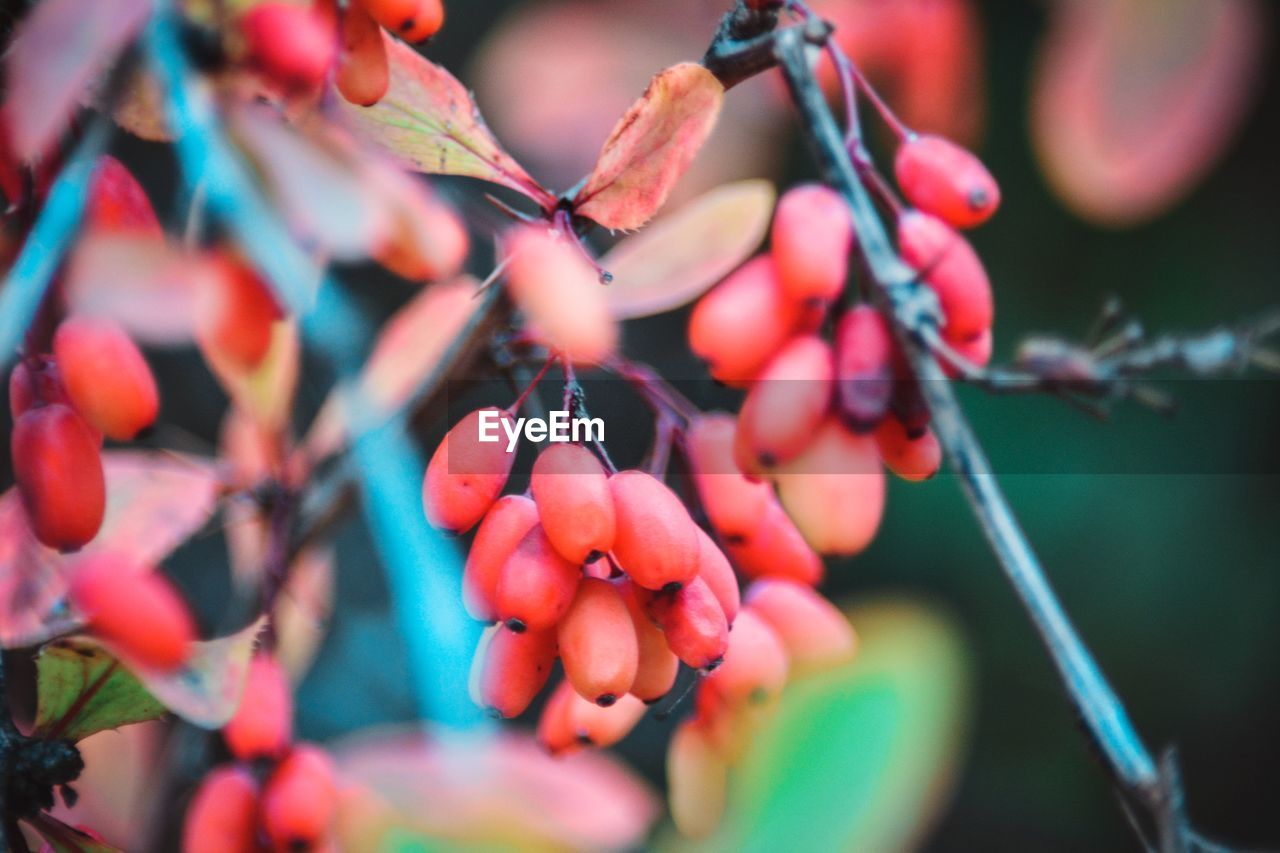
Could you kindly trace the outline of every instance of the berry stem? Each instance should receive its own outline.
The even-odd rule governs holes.
[[[540,382],[546,375],[557,359],[557,355],[553,353],[547,357],[542,367],[529,382],[517,398],[506,410],[510,414],[515,416],[523,406]]]

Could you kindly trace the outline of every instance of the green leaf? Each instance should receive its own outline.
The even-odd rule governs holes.
[[[968,669],[957,630],[938,614],[908,601],[884,601],[846,611],[860,636],[860,653],[849,665],[798,678],[787,686],[776,713],[759,728],[743,760],[731,769],[726,815],[717,834],[707,842],[705,850],[899,850],[913,847],[947,798],[968,707]],[[689,846],[689,842],[668,839],[667,848]]]
[[[45,645],[36,657],[37,675],[37,706],[34,732],[40,736],[78,741],[94,733],[161,717],[168,711],[119,661],[95,642],[79,637]]]

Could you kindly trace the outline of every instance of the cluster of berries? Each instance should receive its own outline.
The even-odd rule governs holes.
[[[338,802],[336,774],[330,757],[317,745],[292,742],[292,697],[288,675],[273,655],[261,649],[251,661],[239,710],[223,729],[223,739],[237,762],[212,769],[202,781],[189,806],[184,823],[183,850],[189,853],[253,853],[260,850],[293,851],[323,849],[330,839]]]
[[[244,54],[249,64],[286,94],[308,94],[317,91],[333,67],[335,85],[346,100],[361,106],[374,105],[385,95],[390,82],[390,69],[382,27],[409,42],[418,42],[433,36],[444,24],[444,9],[441,0],[352,0],[341,5],[334,0],[317,0],[311,8],[288,2],[267,1],[253,5],[238,19]]]

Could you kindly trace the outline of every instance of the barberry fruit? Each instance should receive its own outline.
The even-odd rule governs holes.
[[[777,696],[786,682],[789,669],[789,656],[780,638],[773,628],[748,606],[741,611],[732,631],[729,635],[729,644],[722,664],[708,676],[708,682],[729,704],[761,703]]]
[[[410,43],[421,41],[435,34],[443,25],[445,12],[441,0],[360,0],[373,18],[389,30]]]
[[[112,553],[97,553],[78,560],[72,568],[69,591],[70,601],[85,618],[89,629],[139,665],[162,671],[171,671],[180,667],[189,657],[195,634],[194,622],[185,603],[171,584],[162,576],[134,563],[124,555]]]
[[[569,698],[560,700],[559,719],[555,721],[555,726],[567,730],[568,738],[563,731],[554,735],[550,740],[563,743],[567,740],[576,745],[606,748],[619,742],[632,731],[645,712],[645,704],[633,695],[624,695],[613,705],[603,706],[582,698],[566,680],[557,686],[557,692],[565,691]]]
[[[922,481],[933,477],[941,467],[942,449],[935,434],[926,427],[922,435],[912,438],[908,436],[906,430],[898,419],[891,417],[885,419],[875,433],[876,444],[885,466],[896,475],[907,481]]]
[[[480,673],[479,691],[481,705],[500,718],[512,718],[522,714],[546,683],[554,665],[557,652],[557,632],[553,630],[528,630],[518,633],[499,626],[478,652],[483,655]]]
[[[737,440],[744,442],[751,457],[760,468],[767,469],[796,457],[812,440],[816,430],[827,415],[832,395],[834,368],[831,346],[817,336],[804,336],[793,339],[763,369],[747,394],[739,414]]]
[[[584,563],[592,553],[603,553],[612,549],[615,537],[615,512],[607,474],[596,456],[585,447],[574,444],[556,444],[539,453],[532,470],[530,488],[537,506],[539,518],[547,537],[559,553],[571,562]]]
[[[856,651],[856,637],[850,623],[838,609],[812,588],[788,579],[771,578],[754,582],[747,591],[745,599],[750,610],[772,627],[788,652],[793,667],[809,669],[837,665],[851,659]]]
[[[569,609],[582,576],[579,565],[569,562],[554,549],[540,525],[535,525],[520,541],[501,569],[496,589],[497,616],[512,631],[521,632],[525,630],[542,631],[552,629]]]
[[[557,627],[561,658],[567,678],[579,695],[600,705],[612,705],[624,694],[630,691],[635,681],[638,667],[638,640],[632,617],[618,589],[609,581],[585,577],[579,584],[572,604]]]
[[[728,385],[743,386],[751,381],[794,332],[800,320],[800,308],[786,296],[779,281],[775,263],[771,257],[764,255],[750,260],[703,297],[694,308],[689,321],[688,334],[691,351],[709,363],[709,370],[715,379]]]
[[[53,349],[67,393],[79,413],[92,426],[110,438],[123,441],[134,438],[139,432],[153,424],[158,413],[159,399],[155,380],[142,353],[119,325],[104,318],[72,317],[60,324],[54,336]]]
[[[28,410],[16,419],[11,439],[11,446],[15,480],[34,535],[47,546],[64,551],[77,550],[92,540],[101,526],[105,511],[105,483],[97,436],[78,414],[68,406],[56,403]]]
[[[163,239],[163,230],[147,195],[131,172],[117,159],[110,155],[101,155],[98,160],[87,192],[84,219],[86,228],[99,231]]]
[[[506,441],[480,442],[481,411],[494,411],[501,420],[512,422],[511,415],[505,411],[492,408],[471,412],[448,432],[432,456],[424,476],[423,493],[424,510],[428,521],[434,526],[460,533],[470,529],[487,513],[505,486],[515,455],[506,451]]]
[[[498,500],[485,516],[477,531],[465,563],[462,579],[462,589],[464,605],[471,616],[480,621],[491,622],[497,620],[497,605],[496,592],[503,565],[519,543],[538,521],[538,508],[531,499],[518,495],[507,495]]]
[[[869,432],[883,419],[888,408],[892,391],[892,363],[893,341],[892,334],[883,316],[870,305],[858,305],[842,315],[836,327],[835,347],[836,406],[844,425],[856,432]]]
[[[289,745],[292,735],[293,702],[288,674],[273,655],[260,651],[251,659],[240,704],[234,716],[223,728],[223,737],[233,755],[240,760],[247,761],[258,758],[273,758],[282,754]]]
[[[736,567],[749,578],[786,577],[814,586],[821,581],[825,570],[822,560],[809,544],[777,500],[771,501],[757,531],[743,542],[726,543],[728,554]]]
[[[301,743],[279,764],[266,782],[261,803],[263,827],[275,850],[284,853],[288,851],[310,850],[327,836],[337,808],[338,797],[334,769],[328,755],[318,747]]]
[[[616,531],[613,552],[624,571],[639,585],[655,590],[687,583],[697,575],[699,557],[697,528],[677,495],[658,479],[642,471],[628,470],[614,475],[608,480],[616,514]]]
[[[646,606],[653,593],[635,584],[628,579],[621,579],[618,587],[632,619],[637,641],[638,659],[637,670],[630,692],[645,703],[652,703],[669,693],[678,674],[679,660],[669,648],[664,634],[648,615]]]
[[[692,471],[692,476],[703,509],[718,534],[727,541],[741,541],[756,530],[768,504],[773,498],[768,484],[747,479],[739,470],[734,460],[733,448],[737,426],[737,418],[722,411],[698,415],[690,421],[684,436],[684,445]]]
[[[711,670],[718,666],[723,658],[728,645],[729,630],[725,614],[709,585],[702,579],[696,577],[681,588],[651,596],[647,606],[649,616],[663,629],[669,649],[685,664],[696,669]]]
[[[244,767],[224,766],[211,770],[201,782],[188,807],[183,828],[182,850],[186,853],[253,853],[257,849],[256,836],[258,789],[252,776]]]
[[[994,179],[979,159],[966,149],[940,136],[913,134],[903,141],[896,154],[894,166],[896,178],[904,195],[912,205],[959,228],[971,228],[987,220],[999,208],[1000,190]]]
[[[737,579],[727,557],[706,532],[698,527],[697,532],[699,544],[699,561],[698,576],[707,583],[719,603],[729,625],[732,626],[740,608],[740,592]]]
[[[837,192],[823,185],[807,184],[788,190],[778,202],[771,230],[771,250],[782,289],[789,299],[799,302],[813,301],[821,303],[835,300],[843,289],[847,273],[847,261],[853,238],[853,222],[849,206]]]
[[[344,98],[358,106],[373,106],[386,94],[390,80],[388,56],[380,27],[359,2],[351,2],[342,13],[341,26],[341,40],[335,75],[335,85]]]
[[[308,8],[290,3],[271,0],[251,7],[239,20],[240,31],[244,39],[247,59],[262,74],[277,84],[288,93],[313,91],[323,83],[335,53],[335,39],[332,30],[321,17]]]
[[[969,242],[939,218],[917,211],[907,211],[898,219],[898,241],[903,260],[920,273],[923,279],[937,295],[944,318],[944,334],[950,340],[958,342],[967,341],[990,329],[993,321],[994,308],[990,282],[984,267]]]
[[[269,290],[253,269],[240,260],[226,255],[219,255],[212,262],[209,275],[203,278],[197,297],[198,302],[194,320],[194,335],[199,345],[212,360],[225,360],[240,371],[248,371],[258,366],[268,354],[272,341],[273,325],[285,316]]]
[[[668,785],[668,797],[672,820],[682,835],[696,839],[709,837],[719,825],[725,808],[727,784],[727,764],[708,735],[707,728],[701,720],[689,719],[678,725],[669,745],[666,765]]]

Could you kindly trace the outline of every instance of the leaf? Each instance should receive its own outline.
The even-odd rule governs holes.
[[[301,354],[297,320],[287,319],[273,323],[271,343],[266,356],[258,365],[247,372],[224,355],[209,348],[201,348],[207,364],[234,404],[265,429],[279,429],[288,424],[297,385]]]
[[[97,840],[79,829],[62,822],[46,813],[40,812],[27,819],[28,824],[42,837],[53,853],[121,853],[117,848]]]
[[[359,412],[362,421],[375,422],[406,403],[420,384],[430,376],[451,345],[482,303],[477,297],[477,283],[474,278],[463,276],[449,283],[430,286],[423,290],[386,322],[360,375],[358,393],[370,410]],[[312,424],[305,443],[312,458],[323,458],[341,446],[347,438],[348,416],[343,411],[342,394],[336,391],[328,398]]]
[[[94,733],[159,718],[167,712],[165,706],[152,696],[139,681],[99,644],[88,639],[72,638],[44,646],[36,656],[37,678],[37,706],[34,728],[38,736],[78,741]]]
[[[1156,4],[1142,0],[1058,0],[1051,29],[1042,43],[1032,99],[1032,133],[1037,153],[1047,179],[1060,198],[1079,215],[1104,225],[1123,226],[1147,220],[1172,206],[1208,172],[1233,140],[1261,88],[1263,58],[1270,28],[1265,25],[1262,5],[1252,0],[1170,0]]]
[[[258,636],[266,623],[265,616],[235,634],[208,641],[194,643],[191,657],[181,669],[171,674],[142,670],[137,675],[149,691],[171,711],[191,723],[209,729],[220,728],[231,718],[240,703],[249,664]]]
[[[759,246],[769,226],[776,194],[771,182],[763,180],[749,180],[723,185],[695,199],[638,234],[623,239],[600,260],[600,265],[614,276],[606,292],[612,312],[617,319],[643,317],[672,310],[695,299],[739,265]]]
[[[416,727],[386,727],[357,735],[331,746],[349,789],[338,824],[340,846],[363,849],[390,849],[391,840],[399,840],[402,849],[438,849],[438,839],[446,839],[445,848],[552,849],[586,850],[639,848],[659,810],[653,791],[637,776],[608,754],[583,752],[564,758],[552,758],[527,734],[508,730],[485,736],[458,736],[440,728],[434,736]]]
[[[146,20],[153,4],[147,0],[97,0],[88,4],[80,0],[45,0],[35,5],[13,40],[6,62],[5,77],[8,91],[3,110],[14,153],[26,162],[37,159],[52,146],[68,122],[90,80],[105,69]]]
[[[675,183],[682,176],[714,127],[723,100],[724,88],[712,73],[701,65],[682,62],[655,75],[643,96],[631,106],[611,132],[593,170],[574,199],[574,212],[610,229],[639,228],[662,206]]]
[[[474,177],[514,189],[549,210],[556,202],[496,141],[486,126],[469,92],[450,73],[384,32],[390,68],[390,88],[375,106],[359,107],[338,96],[332,99],[358,136],[391,152],[408,167],[427,173]]]
[[[112,450],[102,453],[107,495],[104,523],[97,537],[81,553],[100,551],[124,551],[144,565],[155,565],[210,520],[222,487],[212,463],[172,453]],[[16,489],[10,489],[0,497],[0,647],[16,647],[35,644],[74,628],[80,623],[64,604],[67,587],[65,567],[70,559],[36,541],[30,532]]]
[[[324,639],[334,602],[335,555],[332,547],[319,546],[301,551],[289,568],[288,578],[277,600],[275,615],[275,627],[277,635],[276,656],[295,682],[300,682],[312,664]]]

